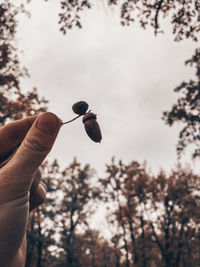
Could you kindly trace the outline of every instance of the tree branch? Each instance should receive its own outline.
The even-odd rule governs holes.
[[[161,252],[164,257],[164,250],[162,245],[155,231],[155,228],[152,222],[150,222],[150,227],[151,225],[153,235]]]
[[[162,5],[164,1],[165,0],[160,0],[158,4],[158,7],[156,11],[155,20],[155,35],[157,35],[157,32],[159,27],[158,22],[158,18],[159,12],[161,9]]]

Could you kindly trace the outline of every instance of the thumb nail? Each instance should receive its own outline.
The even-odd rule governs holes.
[[[52,136],[57,132],[61,125],[61,120],[54,114],[49,112],[45,112],[47,113],[42,114],[39,118],[37,122],[36,126],[39,130],[48,135]]]

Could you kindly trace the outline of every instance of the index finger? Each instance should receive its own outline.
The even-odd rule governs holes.
[[[0,128],[0,161],[4,160],[12,153],[14,149],[20,145],[35,120],[38,116],[36,114],[35,116],[31,116],[24,119],[19,120],[9,123],[6,125]]]

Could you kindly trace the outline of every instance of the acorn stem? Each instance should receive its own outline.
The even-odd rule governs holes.
[[[67,124],[73,121],[82,116],[84,115],[81,114],[72,119],[68,121],[62,123],[62,125]],[[88,113],[92,110],[90,110],[86,113]]]
[[[73,121],[82,116],[83,115],[79,115],[74,118],[68,121],[62,123],[62,125],[69,123]]]

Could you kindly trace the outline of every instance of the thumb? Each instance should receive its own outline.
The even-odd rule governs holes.
[[[61,126],[61,121],[55,114],[48,112],[41,115],[37,118],[25,137],[22,143],[12,158],[4,168],[6,176],[6,183],[13,188],[16,194],[20,193],[20,195],[28,191],[30,188],[34,174],[51,149]]]

